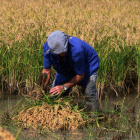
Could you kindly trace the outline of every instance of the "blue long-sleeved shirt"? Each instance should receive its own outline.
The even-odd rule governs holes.
[[[76,37],[71,36],[69,39],[67,52],[63,61],[59,60],[59,59],[58,55],[54,54],[51,52],[50,51],[47,55],[46,53],[49,49],[48,43],[46,42],[43,47],[44,67],[46,69],[50,68],[52,64],[57,73],[58,73],[64,76],[68,79],[74,78],[73,77],[76,75],[82,75],[83,71],[85,74],[85,78],[77,85],[83,86],[83,88],[86,84],[90,76],[96,72],[98,72],[97,71],[99,67],[99,60],[98,55],[94,49],[87,43]]]

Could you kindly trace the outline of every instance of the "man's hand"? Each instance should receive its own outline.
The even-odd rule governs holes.
[[[43,90],[46,92],[48,83],[49,83],[51,72],[51,68],[49,69],[45,69],[45,67],[42,71],[42,74],[47,73],[47,78],[45,82]]]
[[[84,73],[81,75],[77,75],[71,79],[71,80],[64,84],[67,88],[69,88],[75,85],[80,82],[80,81],[84,79],[85,74]],[[60,94],[62,91],[63,90],[63,86],[62,85],[58,85],[58,86],[53,87],[50,91],[49,93],[56,96]]]
[[[45,67],[42,71],[42,73],[39,77],[39,84],[41,88],[42,91],[38,91],[36,97],[38,100],[40,96],[42,97],[43,96],[42,92],[44,92],[44,94],[47,90],[47,86],[49,82],[50,78],[51,71],[51,67],[50,69],[45,69]]]
[[[58,85],[58,86],[53,87],[50,91],[49,93],[56,96],[60,94],[62,92],[63,88],[63,86],[62,85]]]

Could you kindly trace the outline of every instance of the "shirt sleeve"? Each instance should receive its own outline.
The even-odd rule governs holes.
[[[45,45],[43,47],[43,55],[44,63],[43,67],[46,69],[47,69],[51,68],[52,62],[51,64],[50,54],[48,54],[50,53],[46,54]]]
[[[84,74],[82,73],[85,72],[85,63],[84,54],[82,53],[77,54],[74,58],[74,70],[76,74],[80,75]]]

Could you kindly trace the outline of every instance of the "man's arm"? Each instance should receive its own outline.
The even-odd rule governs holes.
[[[71,80],[64,84],[64,87],[65,85],[68,89],[69,88],[74,86],[83,80],[85,76],[85,73],[81,74],[83,75],[77,75],[71,79]]]
[[[64,84],[67,88],[69,88],[76,85],[77,84],[84,79],[85,75],[85,73],[81,74],[83,75],[77,75],[71,79],[71,80]],[[58,86],[53,87],[50,91],[49,93],[55,95],[59,95],[63,89],[63,86],[62,85],[58,85]]]
[[[51,68],[47,69],[43,68],[42,73],[43,75],[43,73],[47,73],[47,77],[46,81],[44,85],[44,89],[42,90],[46,91],[47,90],[47,86],[49,82],[51,74]]]

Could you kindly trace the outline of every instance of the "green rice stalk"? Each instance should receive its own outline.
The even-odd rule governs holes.
[[[138,76],[138,92],[140,92],[140,46],[138,46],[137,51],[137,64]]]
[[[16,135],[15,140],[18,140],[18,138],[21,132],[22,128],[22,126],[19,130],[18,128],[18,131]]]

